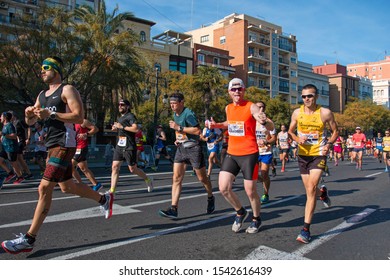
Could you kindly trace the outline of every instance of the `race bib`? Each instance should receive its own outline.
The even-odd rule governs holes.
[[[207,148],[210,150],[214,148],[215,146],[214,142],[210,143],[207,143]]]
[[[300,134],[301,137],[306,137],[307,139],[305,143],[306,144],[311,145],[315,145],[319,143],[319,132],[315,131],[302,131]]]
[[[185,132],[181,132],[177,131],[175,132],[176,136],[176,140],[180,142],[188,141],[189,140],[187,134]]]
[[[120,136],[117,144],[119,147],[126,147],[127,139],[125,136]]]
[[[245,126],[244,121],[229,121],[228,124],[228,131],[230,136],[245,136]]]

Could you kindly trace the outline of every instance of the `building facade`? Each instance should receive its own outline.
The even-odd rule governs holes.
[[[187,32],[193,36],[193,42],[229,51],[229,53],[233,58],[230,62],[236,70],[235,76],[244,80],[247,86],[254,86],[268,91],[271,97],[282,95],[284,100],[295,105],[298,101],[298,70],[296,46],[297,41],[294,35],[284,33],[282,27],[244,14],[236,14],[234,13],[208,26],[204,26],[198,29]]]
[[[324,65],[316,66],[313,67],[314,74],[315,73],[328,76],[329,80],[329,108],[334,112],[343,113],[348,102],[350,97],[359,98],[359,78],[346,75],[347,71],[347,67],[339,64],[329,64],[325,63]]]
[[[298,60],[298,93],[299,91],[298,103],[303,103],[301,96],[303,86],[307,84],[312,84],[316,86],[318,90],[319,96],[317,100],[317,104],[321,105],[321,106],[329,108],[329,77],[325,75],[318,74],[313,72],[313,68],[312,64],[306,63]]]

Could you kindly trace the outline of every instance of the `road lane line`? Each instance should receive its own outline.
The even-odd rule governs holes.
[[[173,233],[186,230],[203,225],[215,222],[224,219],[233,217],[237,212],[230,212],[230,213],[201,221],[182,226],[172,228],[136,237],[130,238],[126,240],[118,242],[111,242],[105,245],[99,246],[84,250],[68,254],[59,256],[51,259],[53,260],[59,260],[72,259],[83,256],[123,246],[138,242]],[[261,208],[263,208],[289,201],[303,196],[304,195],[297,195],[279,200],[268,203]]]
[[[308,244],[303,245],[298,249],[291,253],[286,252],[275,249],[262,245],[257,248],[249,254],[245,259],[248,260],[292,260],[307,259],[303,256],[311,252],[323,244],[344,231],[349,228],[355,225],[365,218],[377,210],[375,209],[367,208],[362,211],[354,215],[339,225],[320,235]]]

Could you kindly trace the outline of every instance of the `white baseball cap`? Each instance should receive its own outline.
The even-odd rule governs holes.
[[[233,88],[245,88],[245,86],[242,80],[238,78],[233,78],[229,83],[228,89],[231,90]]]

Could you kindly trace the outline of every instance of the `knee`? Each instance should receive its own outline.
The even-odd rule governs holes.
[[[224,186],[221,186],[220,184],[219,189],[220,193],[225,197],[229,195],[230,192],[228,187]]]

